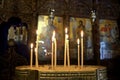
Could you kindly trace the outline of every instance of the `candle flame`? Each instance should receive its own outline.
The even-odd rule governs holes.
[[[55,31],[53,31],[52,41],[54,41],[55,37]]]
[[[53,31],[53,35],[55,38],[55,31]]]
[[[37,48],[35,48],[35,52],[37,52]]]
[[[70,38],[69,37],[67,33],[66,35],[66,39]]]
[[[67,35],[68,30],[69,29],[65,28],[65,32]]]
[[[84,34],[82,29],[81,33],[81,37],[83,37],[83,33]]]
[[[33,48],[33,43],[31,43],[31,48]]]
[[[78,37],[77,42],[79,45],[80,43],[80,41]]]
[[[36,30],[36,34],[38,35],[38,30]]]

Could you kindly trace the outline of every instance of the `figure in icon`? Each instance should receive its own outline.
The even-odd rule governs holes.
[[[80,38],[80,34],[83,29],[84,31],[84,27],[82,19],[81,21],[80,19],[78,27],[76,29],[76,39],[79,38]]]

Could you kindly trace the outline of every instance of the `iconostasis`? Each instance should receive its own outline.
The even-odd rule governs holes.
[[[53,26],[50,28],[49,29],[48,22],[49,24],[48,16],[43,15],[39,15],[38,18],[38,31],[39,45],[38,49],[39,55],[39,60],[47,60],[51,58],[51,51],[52,33],[51,35],[52,28],[55,28],[56,33],[57,45],[57,59],[59,60],[63,59],[64,55],[64,40],[65,34],[64,36],[65,27],[63,27],[63,18],[61,17],[55,16],[53,23]],[[78,27],[80,24],[81,21],[84,29],[84,55],[85,59],[92,59],[93,57],[92,36],[92,32],[91,32],[92,30],[91,23],[90,19],[84,18],[82,18],[70,17],[70,26],[68,30],[69,34],[69,40],[70,44],[69,48],[70,52],[70,58],[73,59],[77,59],[78,48],[77,47],[77,38],[80,38],[80,31],[77,30],[79,30]]]

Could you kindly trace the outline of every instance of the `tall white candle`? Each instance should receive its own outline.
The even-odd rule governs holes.
[[[38,35],[38,29],[36,32],[37,39],[36,40],[36,47],[38,50],[38,40],[39,42]]]
[[[54,42],[52,38],[52,49],[51,60],[51,65],[53,69],[53,59],[54,47]]]
[[[35,50],[35,66],[38,67],[38,52],[36,51],[38,51],[36,47]]]
[[[57,60],[57,56],[56,58],[57,54],[57,44],[55,35],[55,31],[53,31],[53,35],[54,47],[54,65],[56,68]]]
[[[83,31],[81,31],[81,67],[83,67],[84,61],[83,63],[84,59],[83,50],[84,49],[83,42]]]
[[[64,47],[65,45],[64,50],[64,66],[66,66],[66,38],[65,40],[65,44]]]
[[[66,66],[66,57],[67,53],[66,55],[67,50],[66,52],[67,45],[66,47],[67,36],[67,33],[68,31],[66,27],[65,29],[65,42],[64,47],[65,45],[64,50],[64,66]]]
[[[69,45],[68,34],[66,36],[66,44],[67,48],[66,46],[67,50],[67,55],[68,67],[70,66],[70,62],[69,49]]]
[[[55,68],[57,64],[57,42],[55,37],[54,41],[55,39],[54,43],[55,41],[55,62],[54,60],[55,64]]]
[[[55,53],[54,49],[54,45],[55,35],[55,31],[53,31],[52,40],[52,50],[51,59],[52,63],[51,61],[52,69],[54,65],[54,51]]]
[[[80,65],[80,44],[79,46],[80,42],[79,38],[77,39],[78,49],[78,68]]]
[[[32,67],[32,62],[33,64],[32,60],[33,62],[33,43],[31,43],[31,49],[30,60],[30,67]]]
[[[37,39],[36,40],[36,46],[35,50],[36,58],[36,67],[38,67],[38,40],[39,42],[38,37],[38,29],[36,32]]]

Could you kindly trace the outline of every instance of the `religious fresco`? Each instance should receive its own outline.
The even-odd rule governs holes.
[[[21,44],[19,43],[27,45],[28,34],[27,27],[27,26],[21,24],[21,25],[16,26],[18,25],[11,25],[9,29],[8,30],[8,36],[7,40],[10,41],[8,40],[13,40],[17,43],[15,44]]]
[[[92,27],[90,19],[84,18],[80,18],[70,17],[70,37],[71,43],[77,45],[77,38],[80,38],[80,33],[82,29],[84,32],[84,50],[85,58],[88,59],[92,59],[93,57],[93,51],[92,47],[93,49],[92,44]],[[70,50],[75,50],[70,54],[76,54],[76,55],[72,56],[74,57],[78,57],[77,56],[77,52],[76,48],[77,49],[75,46],[76,49],[73,48]]]
[[[39,15],[38,20],[38,34],[39,38],[38,36],[39,40],[39,50],[38,48],[39,54],[39,59],[42,60],[50,59],[51,58],[51,54],[52,40],[52,36],[54,29],[55,31],[55,33],[57,41],[57,56],[60,56],[58,57],[59,59],[64,55],[60,53],[63,53],[61,52],[63,48],[63,21],[62,17],[59,17],[55,16],[53,21],[53,25],[51,26],[49,26],[50,21],[49,23],[49,17],[44,15]]]
[[[99,26],[100,34],[100,55],[101,53],[100,59],[108,59],[114,57],[112,55],[114,52],[113,53],[114,49],[118,48],[117,47],[117,45],[119,34],[119,30],[117,24],[117,22],[113,20],[100,20],[99,23],[100,28]]]

